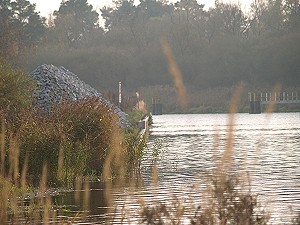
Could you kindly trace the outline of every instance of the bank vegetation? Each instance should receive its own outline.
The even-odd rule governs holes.
[[[163,36],[168,40],[182,74],[184,82],[191,98],[188,112],[215,112],[226,111],[226,106],[230,99],[230,94],[236,85],[242,82],[246,85],[245,93],[252,92],[270,92],[275,83],[280,82],[282,86],[282,91],[299,92],[299,73],[300,3],[296,0],[253,0],[250,8],[246,9],[240,4],[232,2],[215,1],[214,7],[208,8],[200,1],[190,0],[182,0],[173,2],[152,0],[134,2],[129,0],[123,1],[116,1],[110,6],[105,6],[96,10],[85,0],[71,0],[62,2],[59,8],[44,19],[36,10],[35,5],[29,2],[5,0],[0,4],[0,48],[1,54],[12,61],[14,65],[24,68],[28,73],[41,64],[61,65],[76,73],[81,79],[109,97],[114,103],[118,102],[118,82],[122,81],[124,90],[132,96],[139,90],[142,97],[146,99],[146,104],[151,105],[151,98],[159,94],[166,113],[184,112],[178,108],[178,101],[173,98],[174,89],[160,44]],[[240,111],[246,111],[247,104],[243,104]]]

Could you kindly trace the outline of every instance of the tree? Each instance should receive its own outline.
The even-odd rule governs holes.
[[[140,4],[136,7],[139,9],[145,12],[150,18],[153,17],[161,17],[166,11],[168,7],[161,2],[156,0],[140,0]]]
[[[285,0],[284,3],[283,8],[286,20],[285,21],[286,25],[288,30],[293,31],[299,31],[300,27],[300,4],[299,0]]]
[[[8,0],[3,0],[0,4],[0,50],[5,58],[12,58],[18,56],[24,48],[31,47],[37,44],[41,39],[45,31],[45,19],[39,16],[39,15],[35,10],[35,4],[31,4],[29,1],[23,0],[18,0],[14,1]]]
[[[61,37],[60,41],[64,41],[68,43],[69,46],[75,48],[79,47],[82,42],[86,39],[91,32],[99,26],[98,21],[98,13],[93,9],[92,5],[88,5],[87,0],[70,0],[68,1],[62,1],[60,7],[58,11],[54,11],[54,16],[56,16],[55,21],[54,19],[56,29],[58,29],[61,33]]]
[[[15,28],[15,26],[11,26],[12,22],[11,18],[13,17],[13,13],[10,9],[10,0],[4,0],[0,2],[0,54],[1,54],[3,58],[4,56],[7,58],[12,58],[15,54],[13,50],[14,43],[18,41],[17,34],[16,36],[17,31]]]
[[[247,35],[247,34],[249,27],[249,22],[248,18],[244,14],[239,5],[235,4],[218,3],[217,1],[216,6],[216,8],[212,10],[213,17],[211,18],[216,22],[213,22],[217,25],[217,29],[222,33],[234,35]]]
[[[250,10],[252,15],[251,23],[251,27],[250,25],[251,30],[255,37],[256,36],[260,36],[262,32],[264,29],[264,18],[267,13],[267,5],[265,1],[266,0],[253,0],[253,1],[250,6]]]
[[[28,1],[24,0],[16,0],[15,2],[11,2],[11,9],[14,15],[13,21],[14,19],[20,28],[21,26],[22,30],[23,40],[27,46],[31,46],[37,43],[38,42],[45,31],[45,18],[40,17],[38,13],[35,11],[36,5],[32,4]]]

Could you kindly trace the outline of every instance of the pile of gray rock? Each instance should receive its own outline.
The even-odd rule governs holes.
[[[120,123],[123,127],[128,125],[126,118],[126,114],[113,104],[102,96],[102,94],[84,82],[79,79],[76,75],[63,67],[58,67],[51,65],[41,65],[28,75],[37,82],[37,88],[34,93],[34,98],[37,105],[42,109],[46,111],[50,110],[53,104],[57,104],[63,100],[75,101],[83,99],[87,97],[97,97],[101,103],[107,106],[111,109],[111,112],[117,114],[119,118]]]

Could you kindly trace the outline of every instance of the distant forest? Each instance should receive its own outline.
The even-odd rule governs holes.
[[[117,94],[118,82],[122,81],[124,90],[128,96],[133,96],[137,90],[150,106],[152,96],[158,96],[163,103],[165,112],[184,112],[178,105],[171,77],[168,73],[168,66],[161,49],[161,38],[166,37],[171,47],[177,63],[182,73],[184,83],[189,95],[190,107],[185,112],[222,112],[228,104],[233,88],[241,82],[245,83],[245,91],[241,105],[242,111],[246,109],[247,91],[270,91],[276,82],[280,82],[284,91],[300,91],[300,0],[254,0],[249,10],[245,13],[238,4],[215,1],[215,7],[206,10],[199,0],[183,0],[173,3],[161,0],[142,0],[136,5],[133,0],[117,0],[112,7],[104,7],[97,11],[84,0],[76,0],[62,1],[60,7],[47,18],[41,17],[33,4],[25,0],[1,0],[0,5],[0,53],[5,59],[28,72],[43,64],[52,64],[56,66],[63,66],[76,74],[84,81],[114,101]]]

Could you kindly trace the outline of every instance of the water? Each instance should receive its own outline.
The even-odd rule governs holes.
[[[300,211],[300,113],[286,113],[284,114],[272,114],[271,117],[265,114],[258,114],[254,115],[246,114],[239,114],[235,115],[234,137],[234,163],[236,171],[240,173],[244,171],[248,171],[250,175],[252,191],[259,194],[261,203],[271,213],[272,221],[279,224],[290,220],[291,209],[295,211]],[[203,115],[173,115],[153,116],[154,123],[151,137],[149,143],[150,146],[160,145],[164,148],[160,152],[163,156],[158,159],[159,183],[161,187],[188,190],[190,185],[196,182],[203,183],[203,177],[214,169],[216,164],[216,159],[221,156],[226,146],[229,127],[228,122],[228,115],[222,114],[207,114]],[[150,165],[149,160],[145,160],[144,165]]]
[[[114,191],[119,214],[123,209],[130,218],[132,224],[139,208],[139,202],[141,198],[148,204],[152,204],[157,201],[172,202],[176,196],[183,201],[190,201],[200,204],[201,200],[201,190],[206,188],[208,175],[212,173],[227,144],[227,138],[229,127],[227,114],[202,114],[200,115],[171,115],[153,116],[154,123],[142,163],[141,176],[143,183],[143,188],[139,192],[132,191],[128,188],[119,188]],[[277,113],[270,116],[263,114],[252,115],[248,114],[235,114],[234,135],[234,167],[236,171],[250,179],[252,192],[259,194],[259,202],[270,214],[272,224],[285,224],[291,221],[292,214],[300,211],[300,113]],[[91,190],[92,201],[90,220],[99,223],[105,216],[106,207],[103,203],[103,187],[96,186]],[[154,162],[157,164],[158,176],[158,183],[156,189],[152,185],[152,174]],[[69,202],[69,207],[74,203]]]

